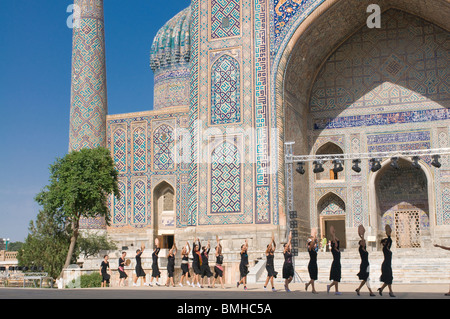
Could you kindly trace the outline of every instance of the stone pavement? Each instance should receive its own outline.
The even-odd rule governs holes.
[[[286,292],[280,283],[274,284],[278,291],[272,292],[270,287],[264,292],[262,284],[248,284],[248,289],[244,290],[242,285],[238,288],[228,285],[222,290],[219,285],[214,288],[170,287],[161,286],[145,287],[118,287],[83,289],[63,289],[13,288],[0,288],[0,300],[11,299],[149,299],[186,300],[199,299],[222,300],[231,299],[248,300],[307,299],[311,300],[318,299],[352,299],[394,300],[407,299],[450,300],[450,296],[445,296],[449,291],[449,283],[437,284],[392,284],[395,298],[389,297],[387,288],[383,291],[383,296],[379,296],[377,289],[380,285],[373,285],[372,290],[376,293],[376,297],[370,297],[366,286],[361,289],[361,296],[357,296],[355,292],[357,284],[342,283],[338,286],[343,295],[335,295],[333,287],[328,295],[326,289],[326,284],[322,283],[316,284],[316,289],[319,293],[314,295],[309,291],[305,292],[303,283],[295,283],[290,285],[291,293]]]

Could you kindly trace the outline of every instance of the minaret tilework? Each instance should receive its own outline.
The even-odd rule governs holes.
[[[103,0],[74,0],[74,15],[72,69],[72,82],[71,97],[69,151],[101,146],[106,147],[106,130],[107,98],[105,52],[105,40],[104,23]]]

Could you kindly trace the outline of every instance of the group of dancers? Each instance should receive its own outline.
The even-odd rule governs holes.
[[[181,266],[182,274],[178,286],[186,284],[203,288],[206,279],[208,283],[208,288],[214,288],[218,278],[222,289],[224,287],[224,275],[222,246],[217,235],[216,238],[214,276],[209,267],[210,240],[204,247],[198,238],[193,242],[192,253],[193,259],[192,263],[193,277],[191,279],[189,264],[189,256],[191,249],[188,241],[181,251]],[[395,297],[392,288],[393,277],[392,266],[392,250],[391,228],[388,224],[385,229],[387,237],[381,240],[384,259],[381,268],[380,280],[383,284],[378,290],[379,296],[383,294],[384,289],[388,287],[390,297]],[[133,281],[133,286],[137,286],[137,279],[142,278],[144,286],[153,286],[153,280],[156,279],[155,285],[160,286],[158,281],[161,275],[158,264],[158,255],[160,251],[159,241],[155,238],[155,247],[152,253],[152,272],[150,282],[146,283],[146,276],[141,263],[141,256],[145,249],[144,244],[136,252],[136,264],[135,269],[136,275]],[[365,284],[369,291],[370,296],[375,296],[370,286],[369,274],[370,274],[369,254],[366,248],[366,242],[364,238],[365,229],[362,225],[357,229],[360,237],[358,250],[361,258],[360,268],[357,275],[361,282],[355,292],[359,295],[361,290]],[[335,229],[332,225],[330,229],[331,239],[331,251],[333,259],[329,278],[332,282],[327,287],[327,294],[334,286],[336,295],[342,294],[339,290],[339,283],[341,279],[340,242],[335,233]],[[312,293],[316,295],[315,282],[318,278],[317,253],[319,245],[316,233],[314,229],[312,235],[308,238],[307,247],[310,258],[308,265],[308,272],[311,280],[305,284],[305,292],[311,285]],[[292,237],[289,233],[288,242],[284,244],[283,249],[284,261],[282,269],[282,276],[284,280],[285,291],[290,292],[289,285],[295,275],[291,241]],[[265,252],[267,276],[264,286],[265,291],[270,281],[272,290],[276,291],[274,281],[278,274],[275,270],[274,263],[274,256],[276,245],[273,234]],[[241,245],[239,270],[240,279],[235,286],[243,285],[245,291],[247,287],[247,276],[249,272],[248,247],[248,241]],[[174,280],[175,266],[175,256],[177,252],[175,242],[168,252],[167,276],[166,286],[175,286]],[[130,264],[130,259],[126,260],[126,251],[119,259],[119,286],[124,285],[124,281],[128,276],[125,272],[125,266]],[[110,275],[106,272],[109,267],[108,257],[106,254],[99,270],[102,276],[102,287],[109,284]],[[434,246],[449,250],[450,248],[436,245]]]

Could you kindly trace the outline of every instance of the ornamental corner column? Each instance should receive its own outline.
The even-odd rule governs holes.
[[[106,131],[107,97],[105,52],[105,41],[103,0],[74,0],[74,16],[72,62],[71,95],[69,145],[69,151],[78,150],[85,148],[95,148],[99,146],[106,147]]]

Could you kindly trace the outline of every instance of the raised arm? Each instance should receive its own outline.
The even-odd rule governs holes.
[[[434,246],[445,250],[450,250],[450,247],[443,246],[435,244]]]
[[[292,234],[290,231],[288,239],[288,243],[285,245],[284,249],[284,253],[285,253],[291,248],[291,244]]]

